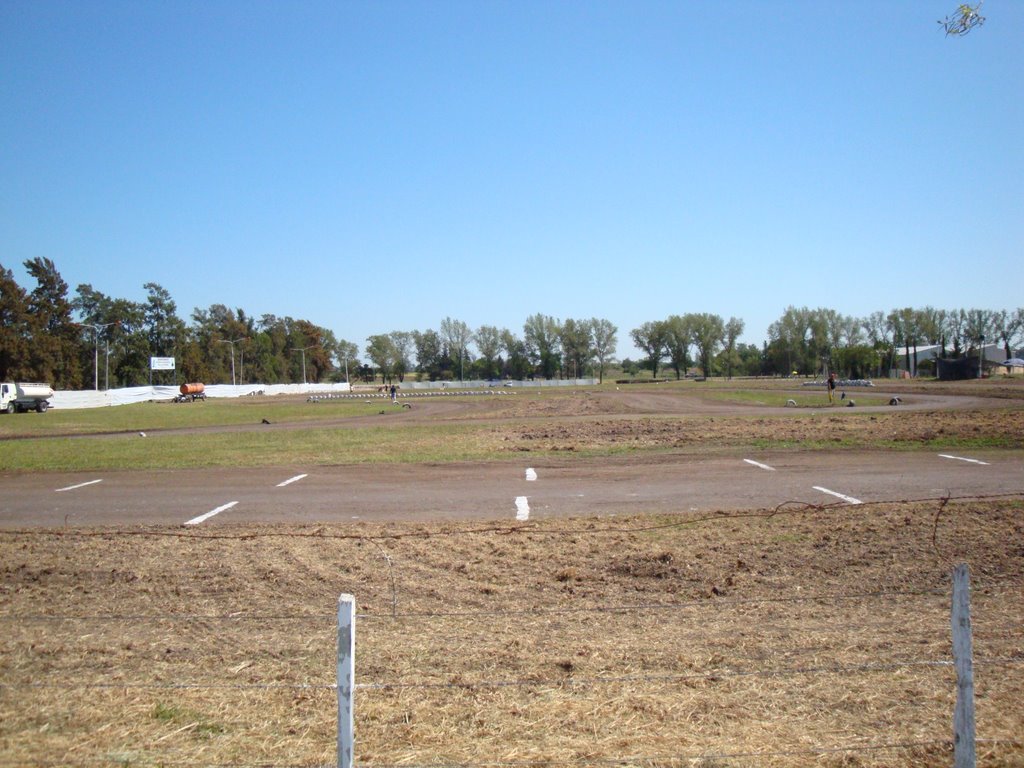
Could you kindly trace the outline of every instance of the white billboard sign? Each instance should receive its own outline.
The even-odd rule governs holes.
[[[157,371],[158,370],[175,370],[175,357],[150,357],[150,364],[151,370]]]

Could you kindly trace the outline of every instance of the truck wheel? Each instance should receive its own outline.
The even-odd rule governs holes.
[[[17,408],[15,403],[12,401],[8,403],[6,410],[7,413],[12,415],[16,413]]]
[[[48,405],[48,401],[41,401],[36,404],[36,409],[38,413],[44,413],[47,409]]]

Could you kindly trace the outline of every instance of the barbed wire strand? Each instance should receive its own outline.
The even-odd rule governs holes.
[[[411,612],[395,614],[356,614],[358,620],[441,618],[514,617],[529,615],[555,615],[623,613],[650,610],[676,610],[694,608],[717,608],[768,603],[841,602],[865,599],[893,599],[925,596],[948,597],[948,590],[931,590],[883,591],[845,593],[834,595],[806,595],[782,597],[720,598],[669,603],[639,603],[616,606],[597,606],[589,608],[539,608],[469,611],[423,612]],[[286,621],[295,620],[337,621],[337,614],[260,615],[256,614],[118,614],[76,615],[8,614],[0,616],[0,621],[27,621],[92,620],[100,621],[209,620],[231,621],[250,620]]]
[[[453,689],[461,690],[540,687],[585,687],[609,684],[640,682],[673,682],[700,679],[712,681],[723,678],[762,677],[782,677],[804,675],[833,674],[838,675],[862,672],[884,672],[899,669],[926,668],[945,668],[955,666],[952,660],[906,660],[897,662],[847,665],[829,665],[772,669],[739,670],[726,668],[684,674],[630,675],[587,678],[567,677],[463,682],[356,683],[353,688],[367,691]],[[0,683],[0,689],[21,690],[232,690],[336,690],[336,684],[318,683],[262,683],[243,684],[191,683],[78,683],[68,682],[60,683],[41,682],[37,683]],[[976,659],[974,666],[1008,666],[1024,662],[1024,656]]]
[[[361,768],[529,768],[533,766],[572,765],[628,765],[671,761],[689,763],[698,760],[714,761],[759,759],[852,753],[866,753],[915,749],[927,747],[942,747],[951,751],[954,742],[947,738],[917,740],[828,747],[810,747],[799,749],[733,752],[712,752],[666,755],[638,755],[608,758],[540,758],[514,761],[403,763],[357,762]],[[153,759],[154,763],[162,767],[185,768],[200,766],[207,768],[336,768],[335,762],[312,766],[307,763],[298,764],[261,761],[256,763],[217,763]],[[0,766],[18,766],[22,768],[85,768],[98,765],[124,764],[123,758],[113,757],[70,761],[32,760],[27,763],[23,760],[13,761],[0,758]],[[1020,748],[1024,742],[1014,739],[976,739],[976,744]],[[133,765],[145,765],[140,760],[132,760]]]

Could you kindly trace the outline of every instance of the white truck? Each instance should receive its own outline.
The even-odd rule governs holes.
[[[11,414],[33,410],[43,414],[50,405],[49,400],[55,394],[49,384],[41,383],[6,383],[0,383],[0,412]]]

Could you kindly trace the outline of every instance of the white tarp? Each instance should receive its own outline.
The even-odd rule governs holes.
[[[169,401],[180,393],[177,386],[145,386],[101,391],[56,391],[50,402],[52,407],[63,409],[78,409],[111,406],[152,401]],[[329,384],[245,385],[210,385],[205,387],[204,392],[209,398],[233,398],[258,395],[302,394],[323,393],[346,393],[352,390],[348,383]]]

